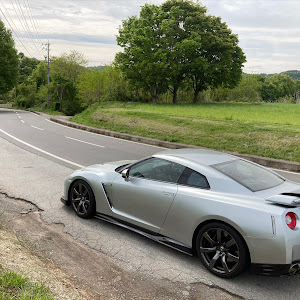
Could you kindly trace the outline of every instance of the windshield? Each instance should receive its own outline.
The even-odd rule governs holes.
[[[261,167],[246,161],[238,159],[238,160],[231,161],[219,164],[213,165],[211,166],[226,175],[247,188],[254,192],[267,189],[272,188],[284,182],[284,179],[283,179],[270,171]]]

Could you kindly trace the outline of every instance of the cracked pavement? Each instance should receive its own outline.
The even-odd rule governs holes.
[[[50,160],[22,149],[0,138],[1,175],[0,186],[1,193],[13,201],[25,200],[28,204],[33,204],[39,209],[42,220],[48,224],[62,224],[64,232],[69,234],[72,238],[105,256],[109,261],[123,270],[158,282],[163,281],[176,284],[178,286],[184,286],[182,293],[182,299],[202,299],[189,297],[191,287],[202,284],[248,299],[296,299],[300,291],[300,276],[293,277],[275,278],[251,275],[247,273],[230,280],[223,280],[208,273],[198,260],[164,246],[137,234],[111,224],[96,219],[86,220],[78,218],[70,207],[65,206],[59,201],[63,191],[63,183],[66,176],[70,174],[73,170]],[[112,280],[119,281],[117,277]]]

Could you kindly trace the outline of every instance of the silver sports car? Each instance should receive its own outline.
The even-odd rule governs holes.
[[[269,169],[235,156],[214,151],[191,149],[181,149],[161,152],[138,161],[121,161],[95,165],[73,172],[65,181],[62,202],[73,207],[77,215],[83,218],[94,216],[103,220],[125,227],[175,249],[191,255],[197,255],[206,268],[215,275],[226,278],[238,275],[250,264],[253,272],[257,274],[284,275],[300,273],[300,185],[289,181]]]

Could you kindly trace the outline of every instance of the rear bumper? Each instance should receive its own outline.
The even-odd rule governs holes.
[[[250,268],[250,272],[253,274],[260,275],[273,276],[277,277],[282,276],[287,276],[296,275],[300,274],[300,261],[295,261],[291,263],[293,264],[251,264]]]
[[[60,199],[62,203],[63,203],[68,206],[72,205],[71,204],[68,200],[64,198],[64,197],[63,195]]]

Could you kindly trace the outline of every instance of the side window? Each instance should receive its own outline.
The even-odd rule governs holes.
[[[178,183],[181,184],[190,186],[197,187],[205,189],[209,189],[210,187],[206,177],[195,171],[189,168],[185,168],[185,169],[180,178]]]
[[[185,167],[179,164],[162,159],[156,158],[150,158],[135,165],[130,168],[129,172],[129,176],[149,179],[167,182],[177,183],[181,175],[185,168]]]

